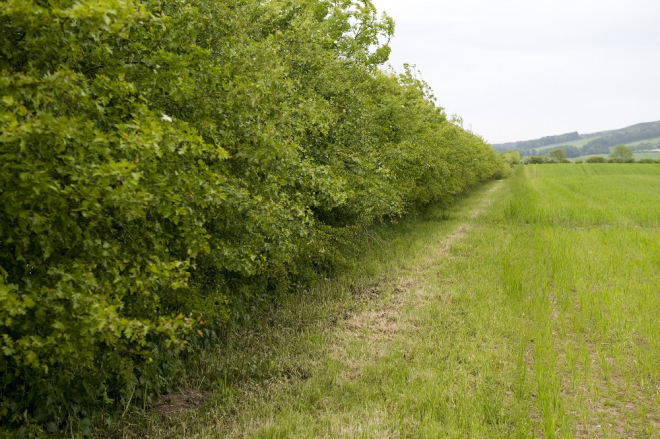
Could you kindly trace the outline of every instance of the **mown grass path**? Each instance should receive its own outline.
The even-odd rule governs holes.
[[[344,438],[510,437],[657,437],[660,424],[660,234],[660,167],[637,165],[548,165],[521,167],[511,180],[489,183],[448,210],[434,210],[381,239],[344,278],[322,284],[303,301],[295,299],[273,312],[273,324],[240,337],[236,347],[200,361],[200,371],[190,376],[204,377],[203,371],[224,361],[230,377],[203,409],[123,431],[123,436],[168,437]]]

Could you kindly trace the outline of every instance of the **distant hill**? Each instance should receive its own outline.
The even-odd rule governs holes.
[[[560,135],[548,136],[537,139],[512,142],[500,144],[492,144],[496,149],[511,150],[515,149],[522,150],[533,149],[555,144],[564,143],[580,139],[581,137],[577,131],[570,133]]]
[[[563,149],[569,158],[578,156],[609,153],[610,148],[623,143],[636,151],[643,151],[660,147],[660,121],[635,124],[624,128],[585,134],[580,134],[576,132],[544,137],[537,139],[495,144],[491,146],[500,151],[519,150],[522,155],[541,155],[552,149]]]

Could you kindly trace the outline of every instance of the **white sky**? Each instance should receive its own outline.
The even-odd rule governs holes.
[[[660,120],[660,0],[372,0],[380,12],[386,11],[397,23],[390,62],[397,71],[401,71],[403,63],[415,64],[434,91],[440,105],[447,113],[462,116],[466,126],[493,143],[530,139],[574,131],[583,133],[620,128],[637,123]]]

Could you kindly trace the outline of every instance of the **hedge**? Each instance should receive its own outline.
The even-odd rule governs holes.
[[[412,67],[398,74],[384,68],[395,23],[367,1],[294,0],[261,2],[254,0],[3,0],[0,4],[0,293],[0,427],[25,434],[58,430],[70,415],[86,417],[96,408],[144,401],[174,388],[183,350],[206,345],[230,323],[248,315],[257,304],[299,290],[341,259],[340,240],[352,230],[414,211],[428,203],[447,202],[478,182],[511,172],[488,144],[447,117]]]

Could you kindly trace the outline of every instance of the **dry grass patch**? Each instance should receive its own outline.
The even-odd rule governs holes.
[[[398,275],[399,279],[395,280],[381,279],[371,285],[359,287],[352,286],[351,290],[356,296],[365,298],[365,302],[370,302],[370,308],[352,314],[347,318],[338,332],[338,342],[330,348],[330,357],[345,364],[342,379],[353,380],[360,378],[365,367],[375,364],[386,352],[390,343],[396,339],[401,329],[401,316],[403,308],[423,308],[437,297],[422,286],[431,277],[429,271],[438,265],[439,259],[446,258],[452,246],[465,237],[471,226],[467,223],[459,226],[437,245],[430,250],[420,263],[408,268]],[[356,351],[350,346],[358,340],[363,348]],[[372,302],[374,298],[382,297],[387,294],[380,303]],[[480,210],[470,215],[471,219],[479,215]],[[496,185],[488,193],[500,186]]]

